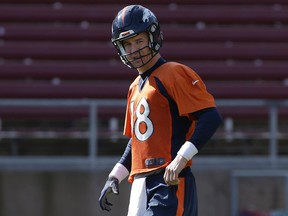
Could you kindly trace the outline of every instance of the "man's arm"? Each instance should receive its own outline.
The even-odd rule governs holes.
[[[176,157],[174,159],[166,168],[164,175],[164,179],[167,184],[172,185],[179,183],[178,175],[185,167],[188,161],[191,160],[194,155],[198,153],[199,150],[203,148],[203,147],[213,135],[216,131],[218,127],[222,124],[222,118],[220,114],[216,108],[208,108],[203,110],[198,111],[192,114],[197,120],[196,126],[193,134],[189,140],[184,143],[178,152]]]
[[[121,158],[118,163],[121,163],[128,171],[129,173],[131,170],[131,163],[132,165],[131,158],[131,139],[130,139],[127,144],[126,148]]]
[[[221,116],[217,109],[218,108],[208,108],[196,112],[191,114],[197,119],[195,130],[189,141],[194,144],[198,151],[202,149],[205,144],[209,141],[223,121]]]

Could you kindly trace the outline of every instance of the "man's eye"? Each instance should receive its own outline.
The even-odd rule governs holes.
[[[130,44],[125,44],[123,45],[125,49],[126,49],[130,47]]]

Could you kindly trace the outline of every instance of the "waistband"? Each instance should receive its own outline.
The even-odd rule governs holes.
[[[134,175],[134,179],[136,179],[150,176],[160,174],[162,171],[164,176],[165,168],[161,168],[159,169],[148,172],[136,174]],[[187,175],[189,173],[191,173],[191,171],[190,167],[186,167],[179,173],[179,177],[183,177]]]
[[[163,172],[164,175],[165,168],[161,168],[159,169],[148,172],[143,173],[135,174],[134,179],[136,179],[146,177],[153,175],[156,175],[162,172]]]

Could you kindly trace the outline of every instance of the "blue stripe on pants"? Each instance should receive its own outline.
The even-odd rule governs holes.
[[[176,195],[178,187],[176,186],[167,186],[163,179],[164,171],[158,174],[149,176],[146,179],[147,201],[147,209],[144,216],[175,216],[177,211],[178,204],[178,200]],[[185,189],[184,208],[184,212],[183,216],[197,216],[198,209],[197,206],[197,198],[196,185],[195,180],[190,168],[186,168],[181,172],[179,176],[185,178]]]

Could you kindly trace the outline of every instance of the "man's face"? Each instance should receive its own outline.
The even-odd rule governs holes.
[[[137,68],[141,67],[151,60],[152,56],[152,51],[149,47],[148,45],[149,43],[148,36],[146,32],[143,32],[133,37],[123,41],[123,46],[125,50],[128,61],[130,61],[134,68]]]

